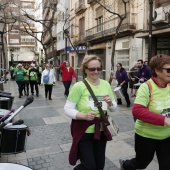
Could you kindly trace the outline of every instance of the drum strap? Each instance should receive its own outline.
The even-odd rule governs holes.
[[[153,98],[152,91],[152,86],[150,82],[151,81],[146,81],[147,86],[148,84],[149,91],[149,95],[150,99],[148,104],[147,107],[148,109],[150,104],[150,103]]]
[[[83,83],[85,84],[92,97],[94,101],[96,106],[97,106],[98,109],[100,114],[101,114],[101,116],[103,119],[106,126],[110,124],[105,114],[104,113],[103,109],[101,108],[100,104],[97,99],[95,95],[94,94],[94,93],[91,88],[87,81],[84,79]]]
[[[148,86],[149,90],[149,95],[150,99],[147,107],[148,109],[149,107],[151,100],[153,100],[153,96],[152,91],[153,89],[150,81],[149,80],[145,82]],[[168,83],[168,86],[170,86],[170,83]]]

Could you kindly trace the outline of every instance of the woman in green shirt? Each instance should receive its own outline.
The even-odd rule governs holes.
[[[19,96],[19,98],[21,98],[23,89],[24,81],[24,71],[22,67],[22,64],[18,64],[16,69],[15,70],[13,75],[14,75],[16,82],[18,86]]]

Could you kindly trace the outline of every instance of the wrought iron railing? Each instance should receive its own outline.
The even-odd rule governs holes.
[[[78,12],[85,9],[85,0],[79,0],[79,1],[75,3],[75,13],[79,13]]]
[[[94,38],[98,38],[104,36],[110,35],[115,33],[117,26],[113,27],[113,25],[117,25],[119,21],[119,18],[117,17],[115,18],[114,18],[105,22],[95,26],[96,27],[91,28],[86,31],[86,39],[89,40]],[[119,30],[119,31],[130,30],[136,29],[136,14],[132,13],[128,13],[126,18],[123,22]]]

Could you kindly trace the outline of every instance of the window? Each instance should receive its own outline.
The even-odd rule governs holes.
[[[12,30],[11,29],[10,34],[19,34],[19,30]]]
[[[26,37],[27,38],[22,37],[24,38],[21,38],[21,42],[35,42],[35,39],[34,38],[30,38]]]
[[[22,7],[25,8],[32,8],[32,4],[30,3],[22,3]]]
[[[103,30],[102,26],[103,26],[102,22],[103,24],[103,17],[102,16],[96,19],[97,25],[97,32],[99,32]]]

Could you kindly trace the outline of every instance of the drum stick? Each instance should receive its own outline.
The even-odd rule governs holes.
[[[0,123],[7,119],[8,115],[14,112],[16,110],[14,109],[13,109],[7,113],[0,119]]]
[[[139,79],[141,79],[136,76],[134,76],[135,78]]]
[[[28,96],[26,100],[23,105],[18,108],[9,118],[2,123],[0,125],[0,130],[2,130],[2,128],[10,122],[20,111],[28,105],[33,102],[34,98],[32,96]]]

